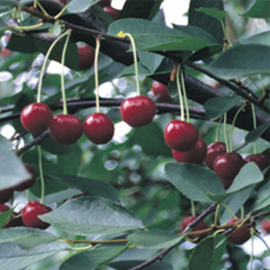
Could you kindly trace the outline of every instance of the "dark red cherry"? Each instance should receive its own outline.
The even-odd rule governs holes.
[[[197,219],[197,217],[191,216],[189,217],[187,217],[182,221],[181,226],[181,231],[184,231],[187,226],[195,220]],[[204,230],[208,228],[208,227],[207,223],[203,220],[202,219],[192,230],[192,232],[197,231]],[[208,235],[206,234],[202,234],[198,235],[191,235],[187,237],[193,239],[199,238],[194,242],[197,243],[203,239]]]
[[[156,101],[157,100],[159,102],[170,102],[171,100],[171,98],[169,94],[168,93],[167,86],[163,84],[156,81],[154,81],[151,87],[151,90],[155,97],[157,97]]]
[[[12,187],[13,190],[18,191],[22,191],[27,189],[34,185],[36,180],[36,176],[35,172],[32,167],[31,167],[28,165],[24,165],[25,169],[27,170],[30,175],[31,176],[27,179],[23,181]]]
[[[213,142],[207,146],[207,153],[205,158],[205,162],[208,167],[213,170],[213,163],[216,157],[221,154],[225,154],[226,152],[226,144],[223,142]]]
[[[243,226],[233,232],[227,239],[230,242],[237,245],[241,245],[242,244],[251,238],[250,230],[248,222],[247,224],[246,222]],[[228,222],[227,224],[232,224],[236,222],[237,221],[242,220],[240,219],[231,218]]]
[[[199,137],[198,129],[192,124],[184,121],[178,120],[174,120],[170,122],[169,122],[165,128],[164,134],[164,138],[166,143],[171,149],[182,152],[188,151],[195,147]]]
[[[93,65],[95,56],[95,50],[91,47],[88,45],[80,45],[82,46],[78,46],[79,64],[79,69],[82,70],[86,70],[90,69]]]
[[[0,204],[0,213],[6,212],[6,211],[10,210],[10,207],[9,206],[4,204]]]
[[[140,127],[149,124],[153,119],[156,113],[156,105],[154,101],[150,98],[146,96],[138,96],[134,97],[131,97],[124,100],[121,105],[120,112],[122,118],[126,123],[132,127]]]
[[[214,161],[213,167],[215,172],[221,179],[226,180],[231,180],[235,178],[235,177],[239,172],[241,168],[245,165],[245,161],[243,160],[242,156],[237,153],[230,152],[232,153],[227,153],[219,155]]]
[[[0,204],[3,204],[11,199],[13,195],[13,189],[9,188],[4,189],[0,190]]]
[[[225,190],[229,189],[229,188],[232,184],[234,180],[235,179],[231,180],[224,180],[220,179],[220,180],[223,185]]]
[[[261,222],[261,227],[264,231],[266,234],[270,234],[270,219],[265,218],[265,220],[264,218]]]
[[[97,3],[97,4],[101,6],[101,7],[110,6],[111,2],[111,0],[102,0]]]
[[[49,128],[49,132],[52,139],[58,143],[60,144],[67,145],[75,143],[81,136],[83,132],[83,125],[81,121],[77,116],[73,115],[62,114],[58,114],[53,117],[53,120]]]
[[[202,138],[199,138],[195,146],[190,150],[185,152],[181,152],[174,150],[172,150],[172,152],[174,159],[178,162],[183,162],[190,163],[201,164],[205,157],[206,156],[207,146],[205,142]]]
[[[118,10],[110,6],[105,6],[103,9],[103,10],[116,20],[120,17],[119,16],[120,10]]]
[[[50,125],[52,121],[53,117],[53,115],[50,109],[46,104],[38,102],[27,105],[24,109],[23,109],[20,116],[21,122],[24,128],[28,131],[35,134],[36,133],[40,133],[46,130]]]
[[[260,169],[262,171],[267,168],[270,164],[270,160],[269,157],[261,153],[257,153],[259,154],[254,154],[247,156],[244,160],[247,162],[254,162]]]
[[[43,215],[53,210],[51,208],[36,201],[31,201],[25,206],[22,212],[22,219],[25,226],[28,227],[43,229],[46,229],[50,224],[45,222],[38,218],[38,215]]]
[[[112,138],[114,134],[114,126],[112,122],[105,114],[101,113],[95,113],[90,115],[86,118],[86,119],[84,123],[84,131],[89,140],[96,144],[104,144],[110,141]]]

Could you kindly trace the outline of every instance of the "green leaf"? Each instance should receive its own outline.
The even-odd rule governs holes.
[[[266,122],[261,125],[255,129],[249,132],[245,137],[245,139],[246,143],[250,143],[259,139],[262,134],[268,129],[270,125],[270,121]]]
[[[205,14],[209,15],[214,18],[218,20],[223,20],[226,14],[226,11],[220,10],[219,10],[216,8],[207,8],[201,7],[197,9],[196,10],[196,11],[205,13]]]
[[[103,198],[91,196],[86,196],[68,201],[55,210],[40,217],[43,220],[52,224],[65,232],[80,235],[96,235],[100,234],[103,235],[121,232],[136,229],[143,227],[142,222],[137,217],[122,206],[112,201]]]
[[[217,202],[220,202],[232,195],[242,190],[259,183],[265,178],[256,164],[252,162],[250,162],[243,166],[238,174],[235,178],[232,184],[229,189],[225,193],[217,194],[210,192],[208,194],[211,199]]]
[[[12,214],[13,210],[14,209],[8,209],[10,210],[0,213],[0,228],[2,228],[2,227],[8,219],[11,214]],[[1,229],[0,231],[1,233]]]
[[[224,235],[219,235],[219,234],[214,237],[215,242],[215,246],[213,259],[211,267],[212,270],[214,270],[218,269],[218,267],[222,258],[223,255],[226,251],[227,245],[226,236]]]
[[[126,260],[124,261],[116,261],[110,264],[114,269],[119,270],[126,270],[141,264],[145,261],[130,260]],[[143,268],[143,270],[173,270],[174,268],[169,264],[165,262],[156,262]]]
[[[253,18],[270,18],[270,8],[269,1],[263,0],[256,0],[249,10],[243,14],[241,14],[241,15]]]
[[[268,181],[258,192],[258,198],[255,203],[253,210],[253,212],[257,212],[270,206],[270,198],[269,194],[270,186],[270,181]]]
[[[98,2],[100,1],[98,0],[72,0],[74,1],[70,1],[67,6],[67,10],[71,13],[76,13],[85,11],[88,8]]]
[[[208,202],[214,201],[208,196],[208,192],[212,192],[214,194],[224,193],[224,189],[222,184],[216,174],[211,170],[196,164],[176,163],[168,163],[165,167],[166,174],[170,182],[182,193],[188,198],[195,201]]]
[[[109,184],[103,181],[86,178],[77,176],[67,175],[51,175],[50,177],[59,181],[62,183],[66,184],[67,186],[75,188],[81,190],[84,194],[89,195],[94,195],[105,198],[109,199],[116,202],[120,202],[119,197],[119,195],[116,189],[114,188]]]
[[[119,255],[126,250],[128,246],[122,246],[124,245],[119,246],[116,245],[112,246],[100,246],[95,249],[85,252],[83,252],[76,254],[67,260],[60,266],[59,270],[75,270],[73,269],[80,270],[90,269],[93,270],[99,268],[106,265]]]
[[[270,74],[270,61],[266,56],[270,54],[270,47],[268,46],[257,44],[239,44],[241,45],[236,45],[228,49],[212,62],[211,64],[206,67],[206,71],[207,70],[213,73],[217,76],[227,79],[235,78],[245,76],[262,73],[266,74]]]
[[[156,231],[138,231],[132,234],[127,237],[129,241],[130,242],[139,248],[154,249],[162,249],[175,245],[181,241],[184,237],[185,236],[177,236],[176,234],[165,231],[162,231],[158,230]]]
[[[240,43],[245,44],[259,44],[268,46],[270,43],[270,31],[265,31],[251,36],[245,39],[241,40],[240,39]]]
[[[0,5],[5,6],[19,6],[19,2],[16,0],[1,0],[0,3]]]
[[[222,116],[240,102],[241,98],[242,97],[237,96],[229,97],[225,96],[227,97],[217,97],[208,99],[206,103],[205,101],[204,108],[209,119],[213,120]]]
[[[57,20],[49,29],[49,33],[57,36],[61,34],[61,26],[59,22]]]
[[[17,51],[23,53],[34,53],[38,51],[38,50],[34,42],[33,43],[33,38],[26,35],[25,36],[21,36],[13,34],[11,36],[7,45],[7,48],[13,51]]]

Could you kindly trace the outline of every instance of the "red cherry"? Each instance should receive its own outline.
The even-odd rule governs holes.
[[[225,154],[226,152],[226,144],[223,142],[213,142],[207,146],[207,153],[205,158],[205,162],[208,167],[213,170],[213,163],[216,157],[221,154]]]
[[[192,222],[197,219],[197,217],[191,216],[189,217],[187,217],[182,221],[181,226],[181,231],[184,231],[187,226]],[[202,230],[209,228],[208,227],[207,223],[203,220],[202,219],[192,230],[192,232]],[[197,243],[203,239],[208,235],[206,234],[202,234],[198,235],[191,235],[187,238],[194,239],[199,238],[194,242]]]
[[[68,0],[57,0],[60,2],[65,5],[66,5]]]
[[[270,219],[263,219],[261,222],[261,226],[263,230],[264,230],[266,234],[270,234]]]
[[[226,180],[231,180],[235,178],[235,177],[239,172],[241,168],[245,165],[245,161],[243,160],[242,156],[237,153],[234,153],[230,152],[232,153],[227,153],[219,155],[214,161],[213,167],[215,172],[221,179]]]
[[[80,45],[82,46],[78,46],[79,64],[79,69],[82,70],[86,70],[90,69],[93,65],[95,56],[95,50],[91,47],[88,45]]]
[[[131,97],[124,100],[121,105],[120,112],[122,118],[126,123],[132,127],[140,127],[149,124],[153,119],[156,113],[156,105],[154,101],[150,98],[146,96],[138,96],[134,97]]]
[[[110,6],[105,6],[103,9],[103,10],[116,20],[120,17],[119,16],[120,10],[118,10]]]
[[[269,157],[261,153],[257,153],[259,154],[254,154],[247,156],[244,160],[247,162],[254,162],[260,169],[262,171],[267,168],[270,164],[270,160]]]
[[[75,143],[81,136],[83,132],[83,125],[81,121],[78,117],[74,115],[70,115],[58,114],[53,117],[53,120],[49,128],[49,131],[51,138],[55,141],[60,144],[67,145]]]
[[[229,236],[227,240],[232,243],[237,245],[241,245],[242,244],[248,240],[249,240],[251,236],[250,231],[249,224],[245,223],[244,225],[235,231]],[[232,224],[236,222],[237,221],[242,220],[240,219],[231,218],[228,222],[227,224]]]
[[[46,104],[38,102],[27,105],[23,110],[22,110],[20,118],[23,126],[26,130],[32,133],[40,133],[46,130],[50,125],[52,121],[53,117],[53,115],[50,109]]]
[[[0,213],[6,212],[6,211],[10,210],[10,207],[9,206],[4,204],[0,204]]]
[[[160,102],[170,102],[171,100],[170,94],[169,96],[167,89],[167,86],[163,84],[156,81],[154,81],[151,87],[151,91],[152,91],[155,97],[157,97],[157,101]]]
[[[11,54],[12,52],[12,51],[8,49],[3,47],[2,49],[1,47],[1,57],[5,57]]]
[[[199,137],[198,129],[192,124],[184,121],[178,120],[174,120],[170,122],[169,122],[165,128],[164,134],[164,138],[166,143],[171,149],[182,152],[188,151],[195,147]]]
[[[35,201],[31,201],[25,206],[22,212],[22,219],[25,226],[28,227],[43,229],[46,229],[50,224],[45,222],[38,218],[38,214],[39,215],[45,214],[53,210],[51,208],[47,206]]]
[[[5,189],[0,190],[0,204],[3,204],[11,199],[13,195],[13,189],[7,188]]]
[[[86,118],[86,119],[84,123],[84,131],[89,140],[96,144],[104,144],[110,141],[112,138],[114,134],[114,126],[112,122],[105,114],[101,113],[95,113],[90,115]]]
[[[234,180],[224,180],[220,179],[220,180],[223,185],[225,190],[229,189],[229,188],[232,184]]]
[[[205,157],[206,156],[207,146],[205,142],[202,138],[199,138],[195,146],[190,150],[185,152],[181,152],[174,150],[172,150],[172,152],[174,159],[178,162],[183,162],[190,163],[201,164]]]
[[[12,187],[13,190],[17,191],[21,191],[25,190],[29,188],[35,184],[36,178],[35,172],[32,167],[31,167],[28,165],[24,165],[25,168],[31,176],[27,179]]]
[[[109,6],[110,6],[111,2],[111,0],[102,0],[97,3],[97,4],[102,7]]]

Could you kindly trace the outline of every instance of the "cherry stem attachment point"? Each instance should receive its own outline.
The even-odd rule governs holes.
[[[96,112],[98,113],[100,112],[99,95],[99,89],[98,72],[98,58],[100,47],[100,37],[99,35],[96,39],[96,44],[95,55],[94,62],[95,76],[95,80],[96,96],[95,94],[96,100]]]
[[[40,202],[42,205],[44,201],[45,191],[45,183],[43,171],[42,160],[42,150],[40,145],[37,146],[38,154],[38,159],[39,171],[40,177],[41,191]]]
[[[185,121],[184,109],[184,105],[183,96],[181,90],[180,77],[179,79],[180,73],[180,65],[178,65],[177,70],[176,80],[178,93],[179,97],[180,108],[180,112],[181,120],[184,121]]]

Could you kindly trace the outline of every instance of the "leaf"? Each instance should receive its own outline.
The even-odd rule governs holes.
[[[270,181],[268,181],[258,192],[258,197],[256,201],[253,209],[253,213],[256,212],[257,212],[270,206],[270,198],[269,194],[270,186]]]
[[[162,249],[175,245],[181,241],[184,237],[185,236],[177,236],[176,234],[165,231],[162,231],[159,230],[155,231],[137,231],[127,237],[129,241],[130,242],[139,248],[154,249]]]
[[[213,73],[217,76],[227,79],[235,78],[245,76],[262,73],[266,74],[270,74],[270,61],[266,56],[270,54],[270,47],[268,46],[257,44],[240,44],[232,47],[228,49],[217,58],[209,65],[205,69]]]
[[[109,184],[103,181],[86,178],[77,176],[67,175],[51,175],[52,178],[57,180],[67,185],[67,186],[75,188],[81,190],[84,194],[89,195],[94,195],[105,198],[109,199],[116,202],[120,202],[119,197],[119,195],[116,189],[114,188]]]
[[[74,1],[70,1],[67,5],[67,10],[71,13],[76,13],[85,11],[88,8],[98,2],[100,1],[98,0],[72,0]]]
[[[245,139],[246,143],[250,143],[259,139],[264,132],[268,129],[270,125],[270,121],[266,122],[261,125],[255,129],[249,132],[245,137]]]
[[[209,15],[214,18],[218,20],[223,20],[226,14],[226,11],[220,10],[219,10],[216,8],[205,8],[201,7],[197,9],[196,10],[196,11],[205,13],[205,14]]]
[[[0,213],[0,228],[2,228],[5,223],[8,219],[11,214],[12,214],[13,210],[14,209],[8,209],[10,210]]]
[[[2,0],[1,2],[0,0],[0,5],[7,6],[19,6],[19,2],[16,0]]]
[[[212,202],[213,200],[207,196],[208,192],[212,192],[214,194],[224,193],[224,188],[216,174],[211,170],[196,164],[178,163],[168,163],[165,167],[166,174],[170,182],[183,194],[188,198],[195,201],[206,202]]]
[[[17,51],[23,53],[34,53],[39,51],[33,41],[33,38],[26,35],[25,36],[21,36],[13,34],[11,36],[7,45],[7,48],[13,51]]]
[[[253,5],[252,5],[248,11],[241,15],[253,18],[270,18],[270,8],[269,1],[261,0],[256,0]]]
[[[101,246],[95,249],[88,251],[79,253],[74,255],[63,263],[60,267],[59,270],[75,270],[73,269],[80,270],[90,269],[93,270],[99,268],[106,265],[119,255],[126,250],[128,246],[122,246],[124,245],[119,246],[116,245],[112,246]]]
[[[113,262],[109,265],[111,266],[115,269],[118,270],[126,270],[141,264],[145,261],[127,260],[123,261],[119,261]],[[152,264],[142,268],[144,269],[142,270],[173,270],[174,268],[169,264],[165,262],[156,262]]]
[[[240,39],[240,43],[245,44],[256,44],[267,45],[267,47],[270,43],[270,31],[265,31],[251,36],[245,39],[241,40]]]
[[[211,98],[206,101],[204,105],[204,108],[209,119],[213,120],[222,116],[240,102],[241,98],[242,97],[237,96],[229,97],[225,96],[227,97],[219,97]]]
[[[215,242],[215,246],[213,259],[211,267],[212,270],[217,270],[220,263],[220,259],[221,261],[222,257],[226,251],[227,245],[226,236],[224,235],[216,235],[214,238]]]
[[[265,178],[256,164],[252,162],[250,162],[243,166],[238,174],[235,178],[232,184],[226,192],[227,193],[215,194],[209,191],[209,198],[217,202],[220,202],[232,195],[244,189],[259,183]]]
[[[121,232],[136,229],[143,227],[142,222],[137,217],[122,206],[111,201],[103,198],[92,196],[86,196],[68,201],[55,210],[40,217],[43,220],[52,224],[64,232],[80,235],[96,235],[100,234],[103,235]]]

